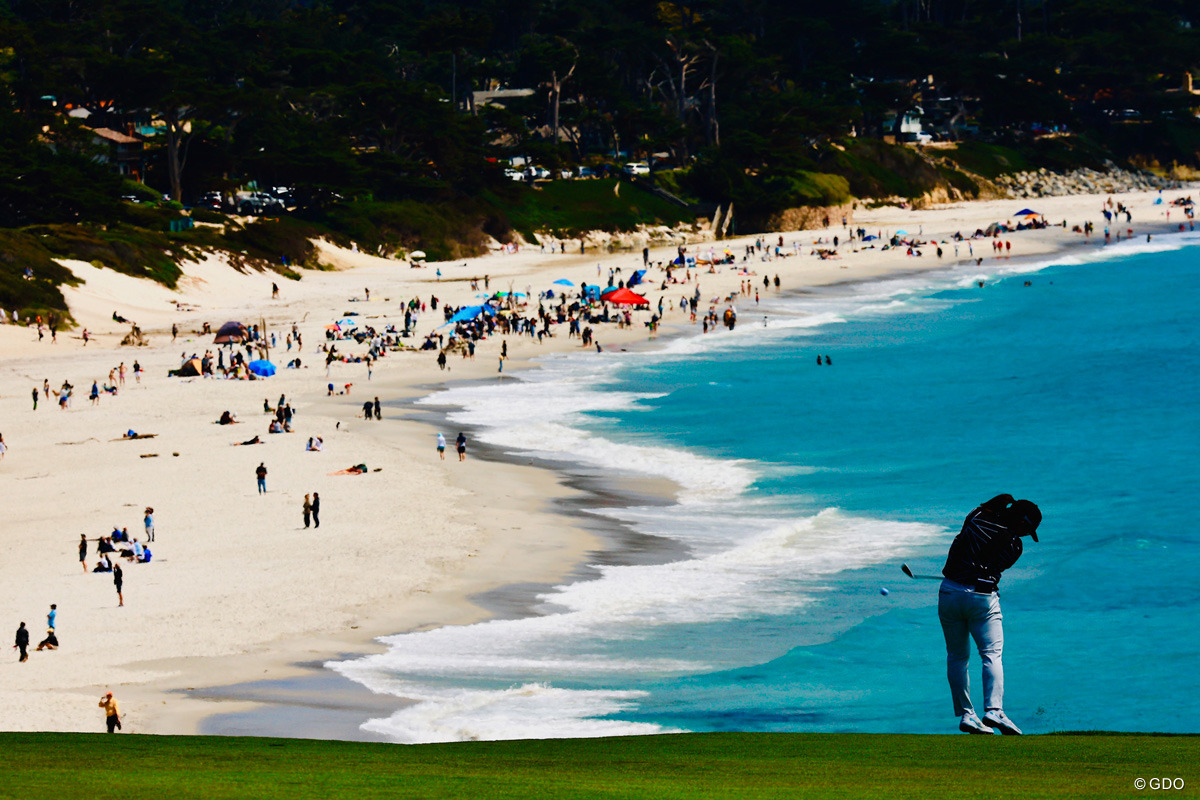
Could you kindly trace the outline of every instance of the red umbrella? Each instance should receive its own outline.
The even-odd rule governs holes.
[[[622,288],[605,296],[603,299],[614,304],[639,305],[649,305],[649,301],[644,297],[634,292],[627,288]]]

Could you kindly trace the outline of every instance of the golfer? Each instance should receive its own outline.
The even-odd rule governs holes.
[[[1001,574],[1019,559],[1023,551],[1022,537],[1029,536],[1038,541],[1036,530],[1041,520],[1040,509],[1029,500],[1015,500],[1005,493],[985,502],[970,513],[952,544],[942,573],[944,578],[940,588],[938,611],[947,647],[947,673],[955,713],[960,719],[959,730],[974,734],[992,734],[995,729],[1006,735],[1020,735],[1021,731],[1003,712],[1002,617],[998,589]],[[985,715],[981,721],[971,703],[968,672],[969,638],[973,638],[982,660]]]

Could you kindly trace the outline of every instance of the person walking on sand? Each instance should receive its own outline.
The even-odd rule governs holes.
[[[36,411],[38,406],[39,394],[37,387],[35,386],[32,391],[33,410]]]
[[[19,661],[23,662],[28,659],[28,655],[27,651],[29,643],[29,633],[25,626],[25,622],[21,621],[17,630],[15,638],[14,649],[18,649],[20,654]]]
[[[373,409],[375,418],[377,421],[381,421],[382,418],[381,413],[381,404],[380,400],[377,395],[374,399]]]
[[[1037,543],[1037,528],[1042,518],[1040,510],[1029,500],[1014,500],[1011,495],[1002,494],[980,505],[966,517],[961,531],[952,542],[942,573],[944,577],[939,591],[938,614],[943,629],[947,653],[947,675],[960,731],[975,734],[990,734],[997,730],[1006,735],[1021,735],[1021,731],[1003,712],[1003,630],[998,585],[1002,572],[1016,563],[1023,553],[1022,537],[1029,536]],[[971,703],[968,670],[970,638],[974,640],[982,661],[986,712],[982,720],[976,714]]]
[[[266,479],[268,472],[264,462],[260,462],[260,465],[256,468],[257,488],[259,494],[266,493]]]
[[[461,431],[456,440],[456,445],[459,461],[461,462],[466,460],[466,449],[467,441],[465,436]]]
[[[88,573],[87,559],[88,547],[86,534],[81,534],[81,540],[78,548],[79,560],[85,574]]]
[[[443,434],[440,431],[437,435],[437,450],[440,460],[444,461],[445,457],[446,441]]]
[[[107,732],[111,734],[118,730],[122,730],[119,707],[111,692],[107,692],[100,700],[99,707],[105,710]]]
[[[145,535],[148,542],[153,542],[155,539],[155,531],[153,517],[154,509],[151,507],[146,507],[144,514],[144,523]]]
[[[320,502],[319,493],[313,491],[313,498],[311,506],[313,525],[315,529],[320,527],[319,515],[320,507]]]
[[[306,529],[310,528],[312,506],[309,494],[305,494],[302,508],[304,527]]]
[[[119,600],[119,607],[123,607],[123,572],[119,563],[115,563],[113,566],[113,580]]]

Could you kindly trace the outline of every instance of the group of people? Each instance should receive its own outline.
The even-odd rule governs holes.
[[[57,604],[51,604],[47,617],[47,633],[45,637],[36,647],[37,651],[58,649],[59,643],[56,633]],[[19,662],[24,662],[28,660],[28,649],[30,645],[30,635],[25,622],[21,621],[15,635],[14,649],[18,650]]]

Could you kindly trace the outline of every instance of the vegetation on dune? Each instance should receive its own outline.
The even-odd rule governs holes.
[[[1200,756],[1200,737],[1125,735],[994,737],[830,734],[748,734],[727,733],[622,738],[466,743],[416,746],[263,738],[121,736],[117,739],[100,734],[0,734],[0,762],[6,774],[6,791],[20,797],[89,798],[169,797],[188,798],[338,798],[389,797],[478,799],[553,797],[562,800],[608,798],[885,798],[900,800],[952,796],[985,800],[1129,796],[1138,777],[1178,776]],[[119,746],[121,758],[111,759],[112,747]]]
[[[636,183],[619,183],[615,178],[584,181],[557,181],[549,183],[533,191],[522,192],[517,201],[507,208],[507,216],[513,227],[532,242],[534,231],[546,231],[556,236],[573,237],[589,230],[617,231],[634,229],[639,225],[675,225],[695,218],[689,210],[645,190]]]

